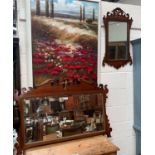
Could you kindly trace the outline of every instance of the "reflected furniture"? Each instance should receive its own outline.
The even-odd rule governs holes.
[[[111,12],[107,12],[107,15],[103,17],[104,24],[105,28],[105,55],[102,63],[103,65],[107,64],[117,69],[127,64],[128,63],[132,64],[132,60],[130,54],[130,33],[131,25],[133,20],[128,16],[130,15],[126,13],[120,8],[116,8]]]
[[[19,145],[18,154],[20,154],[24,151],[30,148],[67,141],[70,140],[89,137],[100,135],[106,135],[110,137],[112,129],[110,126],[105,106],[108,92],[107,86],[92,84],[85,81],[79,80],[67,80],[54,82],[50,81],[43,85],[35,88],[21,95],[19,99],[20,119]]]

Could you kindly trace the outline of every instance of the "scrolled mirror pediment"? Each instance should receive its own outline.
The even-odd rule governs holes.
[[[132,60],[130,54],[130,30],[133,19],[129,17],[129,14],[124,12],[121,8],[116,8],[111,12],[107,12],[107,15],[103,17],[103,19],[105,27],[105,55],[103,61],[103,66],[106,64],[112,66],[117,69],[127,64],[128,62],[131,66],[132,63]]]
[[[111,12],[107,12],[107,16],[112,17],[116,17],[117,19],[119,15],[122,19],[123,16],[126,20],[128,18],[129,20],[129,14],[124,12],[122,9],[117,7],[118,8],[116,8]]]

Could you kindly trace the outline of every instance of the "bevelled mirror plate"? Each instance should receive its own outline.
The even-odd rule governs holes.
[[[108,38],[108,59],[113,60],[127,60],[128,55],[127,52],[127,23],[125,22],[113,22],[112,21],[108,22],[109,26],[108,24],[109,29]]]
[[[78,135],[83,135],[87,133],[97,132],[100,131],[104,131],[105,129],[103,102],[103,94],[100,93],[96,94],[84,94],[67,96],[51,97],[53,96],[45,97],[37,97],[29,99],[24,99],[24,117],[25,137],[24,139],[25,143],[29,144],[41,141],[43,142],[48,141],[59,139],[63,139],[64,137],[68,137]]]

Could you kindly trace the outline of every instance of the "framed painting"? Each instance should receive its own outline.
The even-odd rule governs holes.
[[[99,4],[97,1],[65,0],[31,0],[31,15],[32,37],[32,54],[33,78],[34,86],[38,86],[50,80],[54,81],[68,79],[81,79],[89,81],[93,83],[97,83],[97,62],[98,40],[98,22]]]

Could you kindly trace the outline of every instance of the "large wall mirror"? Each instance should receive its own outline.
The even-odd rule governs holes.
[[[20,110],[20,124],[19,143],[21,147],[19,151],[38,146],[50,144],[80,138],[106,134],[107,136],[111,136],[111,130],[110,125],[106,111],[106,107],[105,107],[108,90],[106,84],[105,86],[101,85],[91,84],[85,81],[74,81],[71,80],[63,82],[53,83],[48,82],[47,84],[38,87],[27,92],[27,93],[20,96],[19,104]]]
[[[118,69],[119,68],[122,66],[123,66],[128,63],[132,64],[132,60],[130,54],[130,47],[129,49],[130,43],[129,45],[130,39],[130,30],[132,22],[132,17],[130,20],[129,18],[129,14],[127,14],[120,8],[116,8],[111,12],[107,12],[107,16],[104,16],[103,19],[105,27],[105,45],[106,43],[105,55],[103,61],[103,65],[104,67],[105,63]]]

